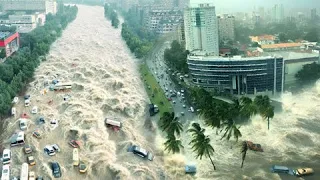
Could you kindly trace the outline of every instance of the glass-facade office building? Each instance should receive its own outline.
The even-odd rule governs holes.
[[[282,57],[245,57],[247,58],[239,57],[228,58],[205,56],[194,56],[190,55],[188,58],[188,68],[194,84],[207,88],[213,88],[225,92],[229,92],[232,94],[256,94],[262,92],[270,92],[274,93],[283,91],[284,62]]]

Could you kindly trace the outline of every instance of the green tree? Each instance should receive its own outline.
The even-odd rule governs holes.
[[[282,42],[283,43],[288,41],[287,35],[284,33],[279,33],[279,37],[278,37],[280,42]]]
[[[234,120],[230,119],[226,121],[222,124],[222,127],[224,127],[224,130],[225,132],[221,138],[221,141],[224,137],[225,138],[229,141],[232,136],[236,139],[237,142],[238,140],[238,138],[242,136],[242,135],[239,129],[240,129],[240,126],[237,127]]]
[[[320,64],[318,64],[314,62],[315,63],[303,65],[302,69],[300,71],[299,70],[295,76],[299,82],[299,83],[303,85],[313,83],[319,79],[320,77]]]
[[[267,119],[268,125],[268,130],[270,121],[269,123],[270,118],[273,118],[274,114],[274,108],[271,104],[270,102],[270,98],[269,97],[265,95],[265,96],[260,95],[255,97],[254,102],[257,107],[259,113],[263,118]]]
[[[176,138],[174,134],[168,134],[167,139],[168,140],[164,143],[165,147],[165,151],[166,150],[170,153],[171,151],[174,155],[176,153],[180,153],[180,149],[184,148],[182,144],[181,140],[177,139]]]
[[[1,49],[0,56],[0,58],[5,58],[6,57],[6,53],[5,49]]]
[[[174,135],[176,133],[178,136],[183,130],[182,125],[178,119],[179,118],[175,116],[174,112],[171,113],[165,112],[161,118],[160,119],[160,128],[164,131],[166,131],[169,135],[172,134]]]
[[[211,157],[213,155],[214,151],[214,150],[210,143],[210,139],[209,137],[204,135],[205,129],[201,128],[199,124],[197,123],[193,123],[191,128],[187,130],[189,131],[192,136],[192,138],[193,138],[189,144],[192,145],[193,152],[197,153],[196,154],[196,158],[198,158],[201,160],[203,156],[208,157],[209,157],[210,160],[213,166],[214,170],[216,170],[216,168],[213,161]]]
[[[272,119],[274,116],[274,107],[272,106],[268,106],[270,107],[266,108],[265,113],[264,111],[263,116],[266,120],[267,118],[268,125],[268,129],[269,131],[270,117]]]

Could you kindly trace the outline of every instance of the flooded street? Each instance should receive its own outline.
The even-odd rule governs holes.
[[[153,144],[155,136],[143,127],[145,120],[145,108],[148,102],[137,68],[137,60],[133,58],[121,37],[119,29],[114,29],[104,17],[103,12],[103,7],[97,7],[79,6],[78,18],[68,26],[61,37],[53,45],[46,61],[41,63],[35,73],[35,79],[28,87],[27,94],[31,94],[31,106],[24,108],[23,97],[19,97],[21,101],[16,105],[17,111],[17,117],[6,119],[5,123],[6,129],[1,138],[4,142],[3,147],[10,148],[9,140],[11,135],[19,130],[18,116],[24,112],[29,115],[28,128],[25,132],[26,136],[26,144],[33,146],[37,164],[29,169],[34,172],[38,175],[53,178],[49,163],[57,160],[62,168],[62,180],[75,179],[102,180],[119,178],[124,179],[158,179],[161,169],[159,168],[160,158],[157,158],[152,162],[129,153],[127,149],[131,143],[140,145],[146,149],[156,153]],[[86,161],[89,167],[87,174],[80,174],[78,168],[72,166],[72,148],[67,142],[73,139],[78,139],[81,143],[80,152],[80,160]],[[11,176],[19,176],[22,163],[26,161],[27,156],[23,153],[22,146],[11,148],[13,157]],[[72,92],[56,92],[48,90],[46,94],[42,95],[45,90],[44,82],[57,79],[62,83],[72,83]],[[118,132],[106,127],[103,120],[107,117],[115,118],[123,123],[122,129]],[[44,146],[57,143],[62,151],[51,157],[43,152]],[[32,136],[33,130],[39,130],[42,134],[42,138],[38,139]],[[43,125],[37,125],[35,120],[39,117],[43,117],[47,122]],[[38,114],[32,116],[31,111],[33,106],[38,106],[39,110]],[[58,120],[58,127],[53,127],[49,122],[53,119]],[[70,99],[64,101],[65,95],[70,95]]]
[[[28,128],[25,132],[26,136],[26,144],[30,144],[33,148],[36,164],[28,169],[49,179],[53,177],[50,162],[57,161],[62,167],[62,180],[112,180],[116,179],[127,180],[177,180],[200,179],[239,180],[243,179],[262,180],[296,179],[292,176],[282,176],[270,173],[269,169],[273,164],[284,165],[294,168],[303,167],[310,167],[314,169],[316,174],[305,179],[319,179],[320,169],[320,84],[297,95],[285,93],[282,98],[284,112],[275,114],[274,118],[270,121],[270,130],[267,129],[267,121],[258,116],[252,117],[252,123],[241,126],[242,136],[237,143],[233,140],[229,141],[220,140],[221,135],[216,135],[216,130],[206,127],[206,134],[210,136],[215,152],[212,158],[218,169],[214,171],[208,158],[197,160],[189,145],[190,135],[186,133],[189,124],[193,121],[203,122],[197,119],[188,119],[181,137],[185,149],[178,155],[169,155],[163,152],[164,135],[150,125],[150,121],[146,116],[146,108],[149,101],[138,71],[138,60],[133,57],[120,35],[120,29],[114,29],[104,17],[103,7],[83,6],[79,5],[79,11],[76,20],[67,27],[60,38],[53,44],[46,61],[42,62],[35,72],[35,78],[29,85],[26,93],[31,95],[31,104],[28,108],[24,106],[23,97],[19,97],[20,101],[15,106],[17,110],[17,115],[4,120],[4,131],[1,136],[3,148],[10,148],[10,138],[12,134],[19,131],[19,117],[22,113],[26,113],[30,116],[28,120]],[[26,162],[27,157],[24,153],[22,146],[11,147],[13,160],[11,164],[11,176],[19,176],[22,162]],[[80,174],[78,166],[74,168],[72,155],[73,149],[68,143],[72,139],[80,140],[79,156],[81,160],[87,163],[88,169],[87,174]],[[248,140],[261,144],[265,152],[258,152],[248,151],[243,170],[240,168],[241,162],[240,145],[243,140]],[[136,144],[152,152],[156,156],[152,162],[126,151],[131,144]],[[50,82],[54,80],[72,84],[72,90],[68,92],[58,92],[46,90],[45,82]],[[114,118],[122,122],[122,128],[118,132],[106,127],[104,121],[105,117]],[[199,172],[194,176],[185,175],[183,166],[187,163],[196,163]],[[44,153],[44,146],[58,144],[62,151],[53,156],[49,156]],[[35,120],[39,117],[44,117],[46,123],[39,126]],[[32,136],[34,130],[41,132],[42,138],[38,139]],[[38,114],[31,114],[32,106],[39,106]],[[51,119],[56,119],[58,126],[50,124]],[[66,95],[71,98],[65,100]]]

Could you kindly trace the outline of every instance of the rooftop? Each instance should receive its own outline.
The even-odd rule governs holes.
[[[245,61],[260,60],[273,59],[276,57],[282,57],[280,56],[274,56],[268,55],[256,57],[244,57],[240,56],[226,57],[217,56],[205,55],[205,52],[196,51],[192,51],[188,57],[188,59],[195,60],[212,61]]]
[[[257,40],[255,41],[268,40],[275,40],[275,36],[271,35],[264,34],[266,35],[254,36],[249,36],[252,41]]]
[[[263,49],[267,49],[282,48],[286,48],[295,47],[299,47],[303,45],[304,44],[298,43],[281,43],[279,44],[271,44],[261,45],[261,48]]]
[[[276,52],[263,52],[262,55],[269,56],[280,56],[284,58],[284,60],[292,60],[296,59],[311,58],[318,58],[320,54],[314,51],[294,51],[290,52],[286,51],[278,51]]]

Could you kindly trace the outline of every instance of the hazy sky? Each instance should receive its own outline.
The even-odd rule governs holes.
[[[257,10],[259,6],[264,6],[265,8],[269,8],[271,7],[275,4],[283,4],[285,9],[298,8],[320,8],[320,0],[191,0],[189,1],[193,3],[196,2],[206,2],[213,3],[216,7],[217,11],[232,11],[230,12],[239,11],[245,11],[252,10],[255,6]],[[320,12],[317,13],[320,14]]]

